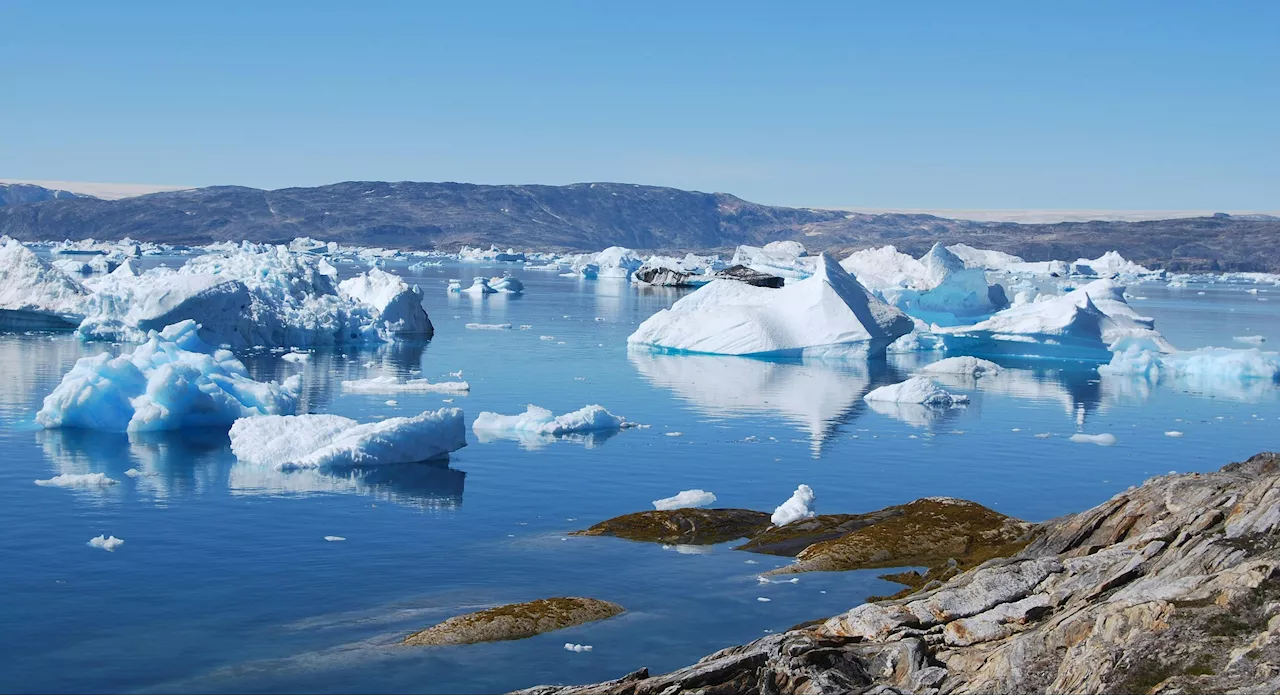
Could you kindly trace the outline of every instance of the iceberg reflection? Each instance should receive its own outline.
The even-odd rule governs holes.
[[[709,416],[752,417],[762,415],[779,415],[808,434],[814,457],[820,456],[823,443],[833,436],[839,426],[853,420],[866,406],[861,397],[874,387],[901,380],[897,370],[880,361],[861,363],[835,363],[816,361],[771,361],[739,357],[689,354],[676,355],[656,353],[644,348],[632,348],[627,359],[650,384],[672,390],[676,396]]]
[[[300,496],[319,494],[354,494],[368,496],[378,500],[421,509],[455,509],[461,506],[466,472],[448,467],[447,462],[435,461],[403,464],[384,465],[364,468],[279,470],[269,467],[238,463],[232,466],[227,486],[233,495]]]

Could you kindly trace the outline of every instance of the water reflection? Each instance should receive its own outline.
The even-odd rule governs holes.
[[[462,501],[466,473],[449,467],[447,461],[426,462],[331,470],[305,469],[285,472],[266,467],[236,463],[231,469],[227,487],[233,495],[269,495],[358,494],[379,500],[422,509],[457,509]]]
[[[881,361],[840,365],[818,362],[790,362],[704,355],[673,355],[656,353],[643,349],[632,349],[627,358],[641,375],[652,384],[672,390],[677,397],[710,416],[752,417],[762,415],[779,415],[809,434],[813,456],[819,456],[824,442],[835,434],[840,425],[853,421],[866,407],[861,397],[873,388],[903,379],[897,369]]]
[[[112,349],[106,344],[83,344],[73,336],[33,334],[29,335],[0,335],[0,416],[12,420],[30,419],[40,407],[44,397],[59,383],[63,375],[71,369],[79,358]]]
[[[229,441],[225,431],[217,428],[193,428],[177,432],[159,432],[126,434],[68,428],[36,431],[35,436],[55,474],[83,474],[100,472],[119,481],[134,479],[138,491],[161,501],[175,497],[205,494],[221,486],[220,463],[225,463],[229,454]],[[121,485],[102,489],[110,493]]]
[[[572,434],[550,435],[524,431],[490,430],[481,429],[473,432],[480,444],[486,444],[498,441],[508,440],[517,442],[520,447],[527,450],[535,450],[560,442],[579,444],[590,450],[601,446],[606,442],[619,434],[619,430],[609,430],[578,434]]]

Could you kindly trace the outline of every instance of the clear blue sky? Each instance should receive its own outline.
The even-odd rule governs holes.
[[[0,0],[0,178],[280,187],[359,179],[537,183],[624,181],[731,192],[759,202],[796,205],[937,208],[1280,209],[1280,2],[813,2],[304,2],[64,2]]]

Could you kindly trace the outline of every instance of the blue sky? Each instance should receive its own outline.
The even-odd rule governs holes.
[[[540,183],[611,180],[730,192],[758,202],[790,205],[919,208],[1278,209],[1280,196],[1280,2],[1069,2],[806,3],[702,2],[133,2],[0,2],[0,95],[0,178],[280,187],[359,179]]]

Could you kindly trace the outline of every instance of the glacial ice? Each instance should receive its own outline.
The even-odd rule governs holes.
[[[469,382],[431,382],[426,379],[417,379],[401,380],[394,376],[385,375],[361,380],[345,380],[340,383],[344,391],[359,393],[376,393],[380,394],[393,393],[458,393],[470,391]]]
[[[111,552],[120,546],[124,544],[124,540],[111,536],[100,535],[90,540],[87,544],[91,547],[98,548]]]
[[[1101,446],[1111,446],[1117,443],[1118,439],[1115,435],[1107,433],[1097,434],[1092,434],[1076,433],[1069,437],[1070,441],[1078,443],[1089,443]]]
[[[498,293],[509,294],[522,294],[524,290],[524,285],[519,279],[509,275],[497,276],[489,279],[489,287]]]
[[[892,246],[855,252],[841,262],[841,266],[883,300],[914,316],[952,323],[963,317],[983,316],[1007,307],[1009,303],[1002,286],[988,283],[984,269],[969,268],[961,258],[938,242],[918,260],[899,252]]]
[[[465,328],[472,330],[509,330],[512,328],[512,324],[508,323],[500,324],[465,323]]]
[[[413,417],[399,417],[363,424],[349,418],[327,414],[251,417],[238,420],[230,427],[231,450],[240,462],[283,470],[393,464],[421,461],[442,456],[466,446],[463,413],[459,408],[444,408],[433,412],[428,411]]]
[[[108,352],[81,359],[46,398],[35,420],[45,428],[71,427],[121,432],[175,429],[208,426],[228,426],[237,419],[258,415],[275,415],[295,412],[302,380],[296,374],[282,384],[257,382],[250,378],[245,367],[231,352],[206,345],[198,336],[199,325],[189,319],[150,334],[148,340],[128,354],[113,358]]]
[[[999,374],[1002,370],[996,363],[979,358],[968,356],[958,356],[945,358],[919,369],[918,373],[926,375],[941,375],[946,374],[979,377]]]
[[[775,241],[760,247],[744,245],[737,247],[734,255],[729,263],[730,266],[742,265],[758,272],[784,278],[789,281],[805,279],[814,273],[817,258],[809,255],[802,243],[795,241]]]
[[[479,434],[483,432],[495,435],[506,433],[524,433],[553,436],[567,434],[616,430],[634,426],[623,417],[614,415],[601,405],[588,405],[576,411],[556,416],[550,410],[530,404],[524,413],[509,416],[486,411],[480,413],[471,428]]]
[[[400,277],[375,268],[362,275],[340,282],[338,286],[340,292],[377,310],[379,319],[386,324],[385,333],[402,338],[416,338],[431,339],[435,331],[422,304],[424,294],[416,285],[411,287]]]
[[[487,277],[474,277],[471,285],[464,290],[458,285],[456,290],[453,289],[454,285],[450,284],[450,290],[466,294],[477,295],[481,296],[487,294],[492,294],[497,293],[496,289],[490,286],[490,279]]]
[[[689,508],[704,507],[716,502],[716,496],[712,493],[699,489],[682,491],[671,497],[654,500],[653,505],[656,510],[661,511]]]
[[[778,289],[763,288],[726,280],[716,280],[675,302],[670,309],[661,310],[642,323],[628,339],[629,344],[650,346],[662,351],[757,356],[849,357],[883,354],[886,346],[913,328],[907,315],[875,298],[826,254],[820,255],[813,276]]]
[[[49,479],[35,480],[35,484],[39,486],[70,488],[90,488],[103,487],[118,484],[118,481],[109,477],[103,472],[82,474],[67,473],[55,476]]]
[[[953,394],[943,389],[931,379],[924,377],[913,377],[902,382],[877,388],[867,393],[862,399],[869,401],[881,401],[883,402],[948,407],[969,402],[969,397],[961,394]]]
[[[71,330],[81,321],[85,310],[84,305],[91,292],[86,287],[42,259],[19,242],[6,236],[0,238],[0,330]]]
[[[802,519],[817,516],[813,506],[815,495],[812,489],[807,485],[801,483],[790,498],[776,508],[771,516],[771,522],[774,526],[781,527]]]
[[[1274,381],[1280,378],[1280,352],[1264,351],[1257,348],[1236,349],[1217,347],[1208,347],[1195,350],[1162,352],[1156,344],[1141,338],[1121,340],[1113,347],[1115,351],[1110,362],[1098,368],[1099,373],[1116,376],[1140,376],[1155,380],[1166,378],[1211,386],[1216,382],[1239,382],[1253,380]]]

